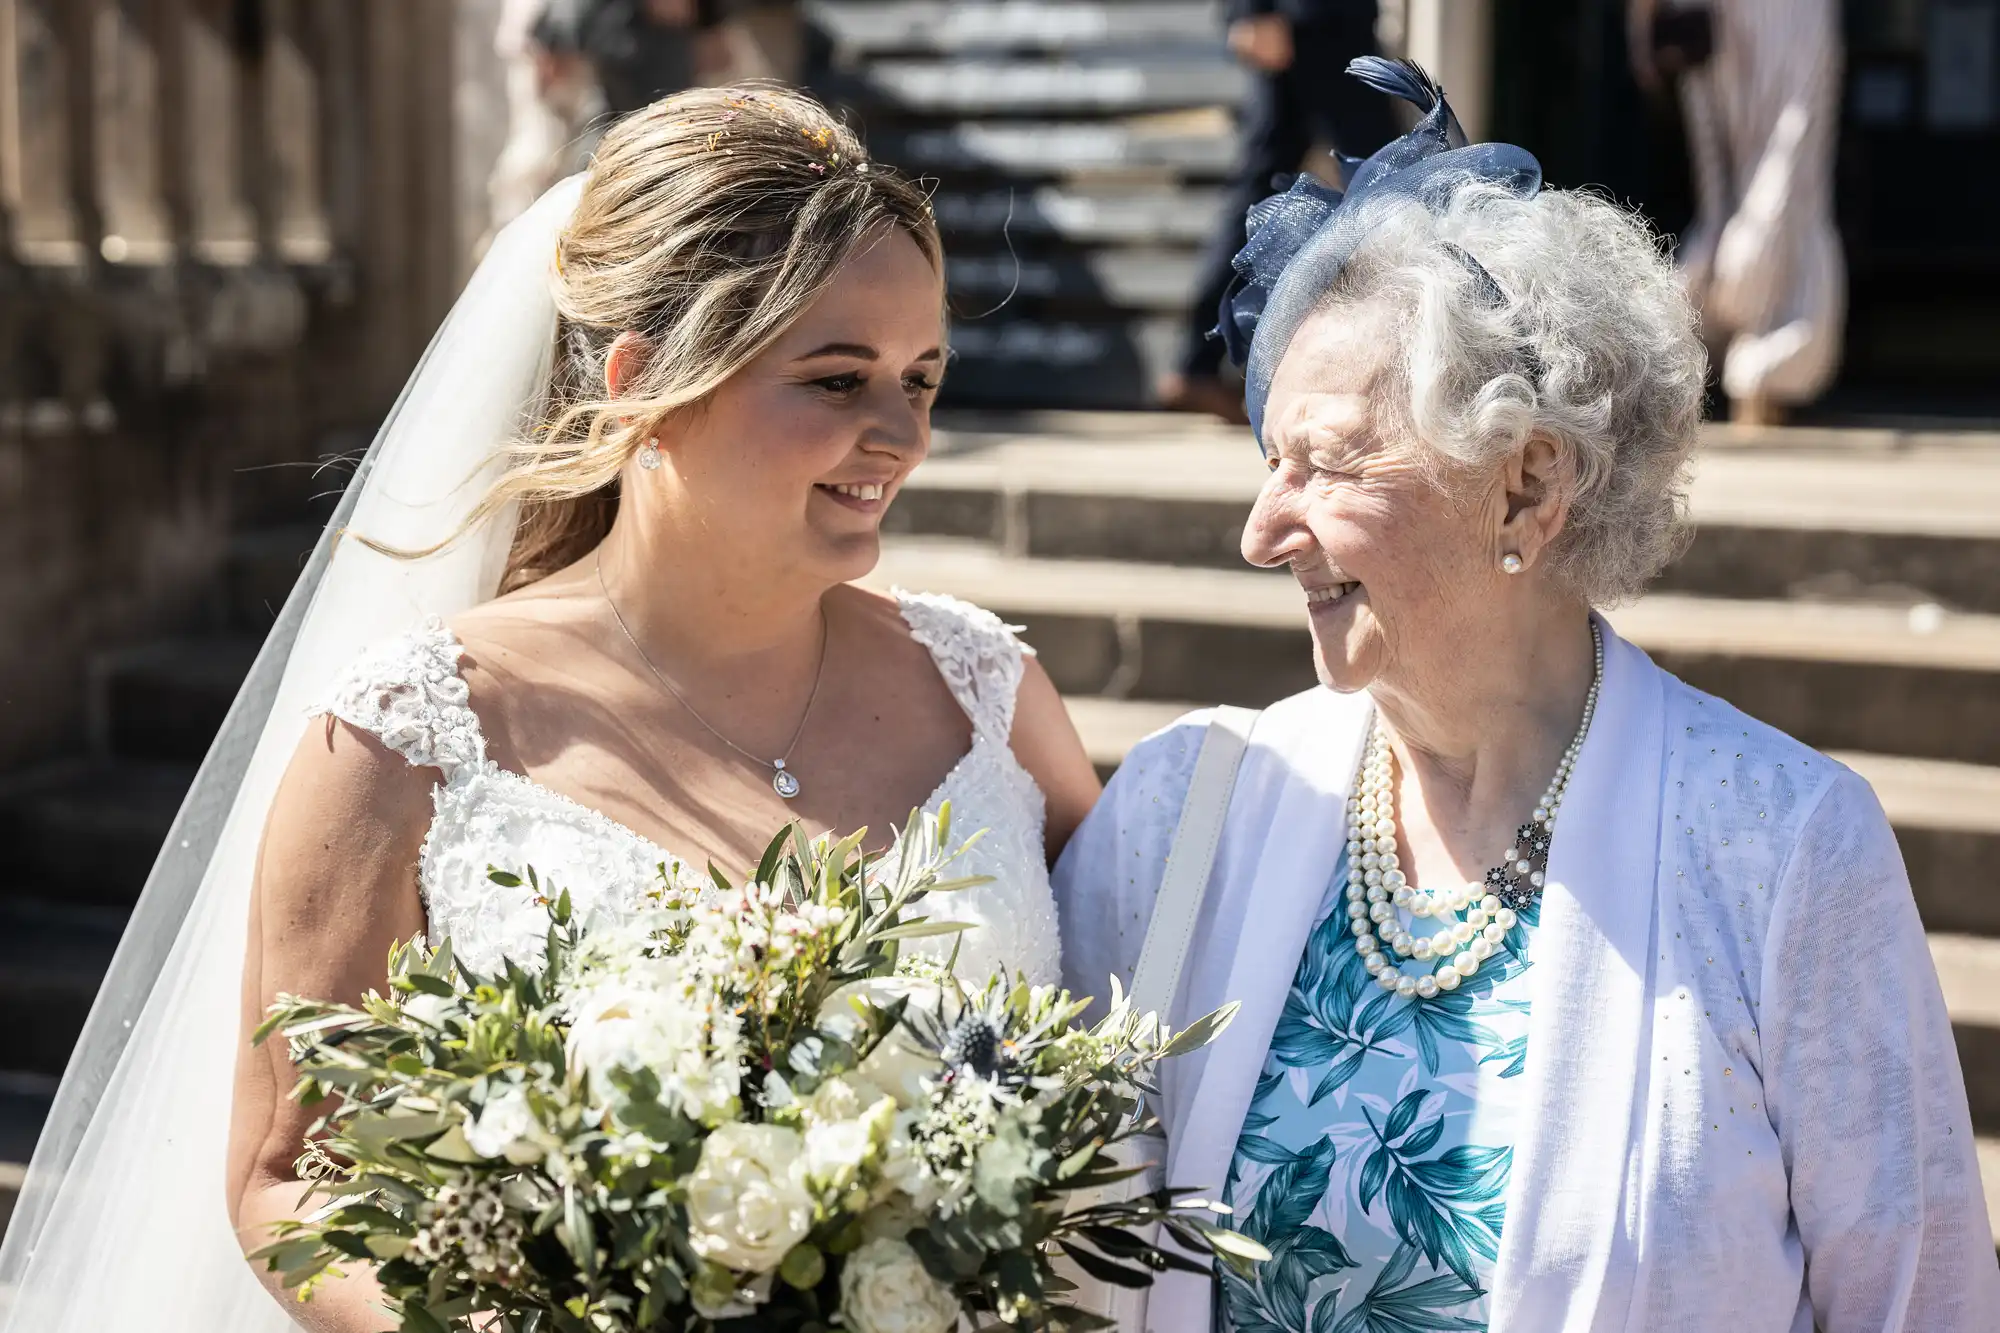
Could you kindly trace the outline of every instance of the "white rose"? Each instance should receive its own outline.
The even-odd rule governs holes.
[[[517,1085],[511,1085],[487,1099],[477,1118],[465,1125],[464,1136],[469,1147],[483,1157],[492,1158],[506,1157],[514,1162],[538,1161],[542,1150],[529,1139],[539,1128],[524,1091]]]
[[[805,1111],[808,1119],[814,1123],[854,1119],[859,1116],[868,1105],[861,1092],[851,1083],[840,1078],[830,1078],[821,1083],[805,1101]]]
[[[809,1125],[805,1135],[808,1175],[815,1185],[826,1190],[842,1190],[854,1183],[863,1168],[874,1160],[887,1138],[897,1108],[891,1098],[883,1097],[863,1114],[845,1119],[817,1119]]]
[[[718,1127],[705,1142],[699,1161],[687,1184],[691,1245],[698,1255],[718,1265],[741,1272],[773,1272],[789,1250],[810,1232],[815,1205],[807,1187],[804,1143],[797,1131],[774,1125],[731,1122]]]
[[[917,1150],[911,1133],[918,1113],[906,1111],[896,1115],[884,1148],[882,1176],[887,1185],[907,1196],[916,1210],[929,1211],[943,1197],[940,1183],[929,1171]]]
[[[732,1015],[710,1012],[664,964],[655,975],[598,985],[574,1001],[568,1051],[571,1064],[589,1075],[594,1093],[603,1101],[609,1094],[608,1074],[613,1070],[651,1069],[659,1079],[662,1102],[703,1123],[715,1123],[735,1115],[741,1086],[740,1032]]]
[[[856,1333],[949,1333],[960,1315],[959,1305],[951,1289],[931,1276],[912,1248],[901,1240],[880,1238],[868,1241],[847,1257],[841,1276],[841,1312],[848,1327]]]
[[[921,1044],[900,1024],[848,1076],[864,1097],[891,1096],[904,1108],[928,1101],[925,1082],[937,1078],[941,1071],[938,1055]],[[822,1025],[834,1027],[841,1018],[858,1025],[859,1019],[850,1000],[859,995],[875,1009],[885,1009],[907,996],[910,1011],[920,1009],[953,1022],[961,1005],[956,997],[933,983],[906,977],[870,978],[843,986],[830,997],[819,1014]]]

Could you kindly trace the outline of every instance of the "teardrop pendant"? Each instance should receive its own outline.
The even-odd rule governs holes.
[[[778,760],[773,763],[774,772],[772,783],[774,789],[781,798],[788,800],[794,799],[800,792],[800,784],[796,776],[787,769],[783,760]]]

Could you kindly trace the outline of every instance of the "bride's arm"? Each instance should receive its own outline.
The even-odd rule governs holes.
[[[1044,796],[1046,805],[1045,847],[1052,866],[1101,793],[1102,787],[1058,691],[1037,658],[1025,657],[1023,676],[1017,694],[1010,743],[1018,761],[1034,777]]]
[[[272,1223],[311,1211],[293,1167],[317,1112],[300,1108],[288,1095],[297,1078],[280,1039],[252,1048],[250,1036],[279,992],[350,1002],[385,985],[388,950],[425,927],[414,873],[430,818],[435,770],[416,768],[349,724],[329,719],[310,725],[273,800],[256,866],[242,991],[241,1034],[230,1130],[227,1193],[233,1223],[246,1253],[269,1242]],[[396,1326],[365,1266],[317,1288],[312,1301],[300,1304],[260,1262],[257,1274],[298,1324],[317,1333],[376,1333]]]

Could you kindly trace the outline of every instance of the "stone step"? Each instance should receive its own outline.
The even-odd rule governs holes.
[[[0,1028],[0,1067],[55,1076],[62,1072],[123,931],[126,915],[121,909],[60,907],[33,898],[0,899],[0,1008],[9,1018]]]
[[[129,907],[141,890],[196,772],[193,764],[119,760],[73,760],[12,776],[0,790],[0,844],[9,848],[11,873],[0,900],[31,899],[62,907]]]
[[[1187,304],[1195,283],[1198,258],[1192,250],[1150,249],[1079,251],[1054,255],[1010,252],[955,253],[947,258],[947,285],[960,310],[996,308],[1012,311],[1031,303],[1038,305],[1056,303],[1101,311],[1104,307],[1164,311],[1177,316]]]
[[[955,187],[940,189],[932,197],[933,210],[950,246],[990,246],[1004,236],[1043,238],[1066,245],[1200,245],[1208,239],[1220,207],[1221,191],[1202,188],[1179,189],[1141,185],[1039,186],[977,188]]]
[[[1211,51],[1169,48],[1144,54],[1084,54],[1062,59],[1013,58],[882,59],[830,75],[826,90],[834,100],[871,112],[953,117],[981,116],[1120,115],[1151,111],[1241,104],[1250,89],[1250,77],[1216,45]]]
[[[1613,623],[1670,671],[1821,749],[1848,749],[2000,765],[2000,617],[1945,613],[1914,627],[1907,611],[1888,607],[1731,600],[1662,593],[1611,614]],[[1259,705],[1314,684],[1303,603],[1296,583],[1282,573],[1169,567],[1130,562],[1009,557],[993,544],[955,538],[892,538],[871,583],[955,593],[1026,625],[1054,681],[1067,692],[1158,699],[1196,698]]]
[[[108,753],[135,759],[198,761],[206,752],[257,653],[262,640],[252,635],[237,634],[159,641],[105,655],[93,668],[99,734]]]
[[[1930,941],[1948,1011],[1951,1015],[1976,1131],[1983,1135],[2000,1134],[2000,940],[1972,936],[1932,934]]]
[[[1954,443],[1918,442],[1876,432],[1779,431],[1754,434],[1712,425],[1689,493],[1698,532],[1692,548],[1660,581],[1664,590],[1758,599],[1807,598],[2000,613],[2000,435],[1978,435]],[[1216,426],[1188,427],[1188,418],[1135,414],[1115,436],[1093,419],[1040,418],[1031,423],[944,418],[931,459],[915,473],[889,516],[892,530],[994,538],[1021,555],[1133,559],[1238,570],[1241,527],[1264,474],[1248,431]]]
[[[943,3],[938,0],[896,0],[890,3],[853,3],[848,0],[804,0],[801,16],[833,46],[836,59],[900,52],[945,52],[1031,49],[1048,51],[1091,50],[1112,46],[1185,44],[1214,51],[1220,49],[1222,25],[1215,6],[1203,0],[1106,4],[1073,2],[970,4]]]
[[[2000,768],[1837,749],[1833,755],[1872,783],[1893,824],[1928,927],[1935,931],[2000,938]],[[2000,1004],[2000,988],[1991,997]]]
[[[1080,173],[1172,172],[1184,176],[1220,177],[1231,169],[1237,152],[1234,132],[1226,114],[1199,110],[1087,122],[976,122],[889,131],[870,136],[870,153],[907,171],[931,174],[987,172],[1034,178]]]

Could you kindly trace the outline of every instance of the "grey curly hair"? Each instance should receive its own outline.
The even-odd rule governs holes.
[[[1593,607],[1633,599],[1686,546],[1685,484],[1703,406],[1706,366],[1695,314],[1657,237],[1641,218],[1593,194],[1551,189],[1527,200],[1488,184],[1467,180],[1438,212],[1413,204],[1384,220],[1358,249],[1320,311],[1367,305],[1388,310],[1394,336],[1378,404],[1450,474],[1481,475],[1540,433],[1561,453],[1569,503],[1567,522],[1550,553],[1554,574]]]

